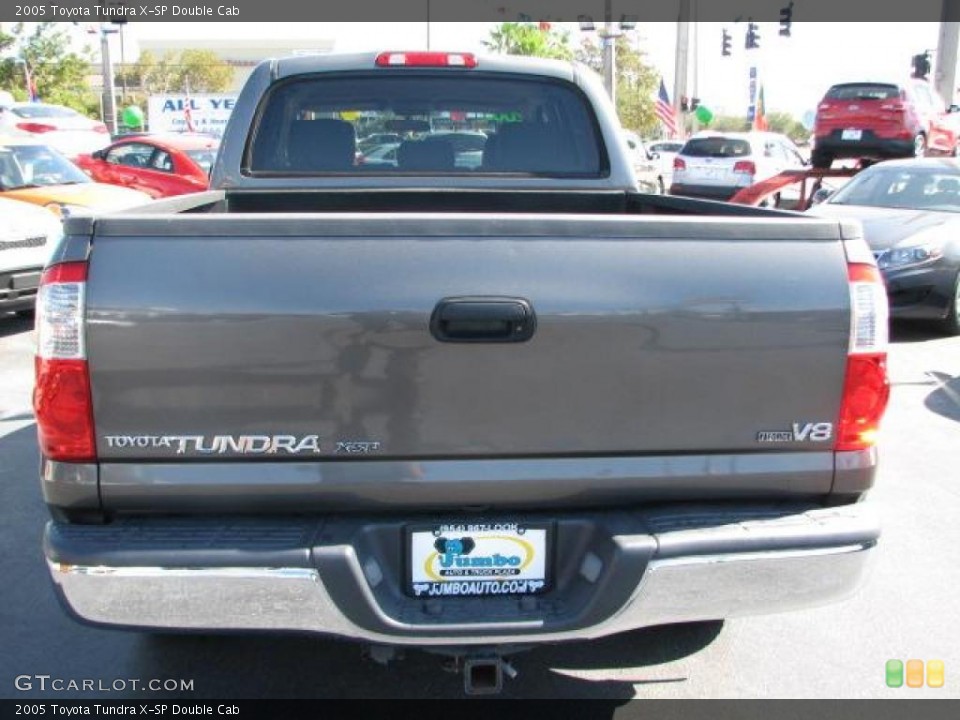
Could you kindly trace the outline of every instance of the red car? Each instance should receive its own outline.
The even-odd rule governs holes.
[[[858,82],[833,85],[828,91],[818,107],[815,126],[815,136],[812,164],[818,168],[828,168],[835,159],[852,158],[887,159],[925,156],[929,154],[956,155],[960,141],[960,114],[949,108],[929,83],[921,79],[913,78],[903,83]]]
[[[124,186],[142,191],[156,199],[204,191],[208,186],[208,174],[216,157],[220,141],[215,137],[197,134],[139,135],[125,137],[94,153],[76,158],[75,163],[97,182]]]

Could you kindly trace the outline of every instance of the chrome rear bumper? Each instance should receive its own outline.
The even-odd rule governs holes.
[[[704,524],[705,516],[678,512],[641,514],[642,523],[651,533],[632,535],[611,534],[598,542],[612,543],[610,555],[603,555],[600,575],[583,571],[565,586],[570,606],[581,593],[587,593],[584,610],[568,617],[548,611],[555,600],[545,596],[533,603],[507,598],[434,600],[428,609],[423,600],[393,601],[384,593],[383,569],[371,570],[369,550],[363,542],[313,547],[309,567],[161,567],[133,564],[137,552],[117,548],[122,564],[74,564],[60,558],[49,526],[46,552],[51,576],[68,608],[80,619],[96,624],[209,631],[262,630],[319,633],[382,644],[423,646],[538,643],[598,637],[658,624],[725,618],[791,610],[835,601],[851,594],[860,583],[879,536],[878,524],[866,504],[753,519],[749,514],[731,523],[732,509],[716,517],[720,523]],[[624,599],[598,615],[595,609],[603,592]],[[633,566],[622,559],[632,553],[642,558],[639,581],[631,575]],[[356,584],[357,595],[345,603],[344,586]],[[630,586],[621,593],[616,586],[627,582]],[[354,538],[365,529],[352,528]]]

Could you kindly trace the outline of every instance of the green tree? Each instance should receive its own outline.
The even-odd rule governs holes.
[[[226,91],[231,86],[233,79],[233,68],[218,57],[215,52],[208,50],[186,50],[181,53],[178,62],[178,82],[181,88],[193,92],[207,92],[214,93]]]
[[[0,35],[0,51],[15,50],[17,55],[0,60],[0,89],[10,92],[17,98],[22,100],[28,97],[23,63],[26,62],[40,98],[46,102],[65,105],[86,113],[98,107],[98,100],[86,81],[92,57],[88,47],[81,54],[70,50],[69,24],[48,22],[36,24],[29,32],[23,22],[14,26],[11,34]]]
[[[714,119],[709,126],[710,130],[721,132],[744,132],[750,130],[750,123],[747,119],[746,114],[742,115],[715,115]]]
[[[802,124],[789,113],[781,112],[769,112],[766,116],[769,131],[784,134],[794,141],[805,141],[811,133],[805,129]],[[751,130],[751,125],[745,113],[744,115],[717,115],[709,127],[710,130],[722,132],[742,132]]]
[[[222,92],[230,88],[233,80],[233,69],[218,57],[215,52],[207,50],[186,50],[179,54],[169,52],[159,58],[150,51],[143,51],[137,61],[132,67],[127,82],[148,94],[183,93],[188,92],[195,93]]]
[[[617,100],[617,110],[622,126],[644,136],[656,132],[659,122],[654,112],[655,102],[654,96],[659,85],[660,77],[654,68],[646,62],[645,54],[635,47],[635,43],[629,35],[622,35],[615,40]],[[599,73],[603,72],[603,50],[591,39],[586,39],[582,44],[576,58]]]
[[[767,114],[767,121],[770,131],[784,134],[794,141],[809,139],[810,132],[803,127],[802,123],[789,113],[781,112],[771,112]]]
[[[482,44],[496,53],[568,60],[573,59],[574,52],[570,44],[569,32],[554,29],[550,23],[538,23],[524,22],[522,23],[502,23],[490,32],[489,38]]]

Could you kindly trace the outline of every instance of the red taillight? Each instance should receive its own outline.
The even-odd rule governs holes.
[[[886,352],[866,355],[850,355],[848,361],[838,428],[836,450],[841,451],[851,451],[867,449],[875,444],[880,423],[888,402],[890,389],[887,373]]]
[[[673,166],[674,170],[686,170],[686,164],[683,159],[679,157],[675,157],[673,162]]]
[[[385,52],[378,55],[375,62],[378,67],[452,67],[473,68],[477,67],[477,59],[472,53],[422,52]]]
[[[106,125],[102,123],[99,123],[94,126],[93,130],[98,133],[105,134],[109,134],[109,130]]]
[[[867,263],[852,263],[848,265],[851,305],[851,333],[846,372],[838,426],[836,450],[851,451],[867,449],[875,444],[881,420],[888,402],[890,389],[887,371],[888,303],[882,276],[875,265]]]
[[[734,166],[733,172],[751,175],[756,175],[756,164],[752,161],[737,161]]]
[[[25,122],[16,124],[17,128],[26,132],[33,133],[44,133],[57,130],[55,126],[43,123],[29,122]]]
[[[96,461],[96,455],[88,369],[86,360],[68,360],[46,359],[36,357],[36,385],[34,395],[34,406],[38,427],[40,450],[47,458],[58,461],[83,463]]]
[[[37,349],[35,365],[36,376],[33,400],[41,452],[49,459],[65,462],[96,462],[96,449],[91,396],[84,332],[85,295],[87,272],[87,263],[64,263],[50,268],[43,275],[38,295],[36,314],[36,331]]]

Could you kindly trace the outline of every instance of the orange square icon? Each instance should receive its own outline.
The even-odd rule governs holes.
[[[909,660],[906,664],[906,683],[908,687],[917,688],[922,687],[924,682],[924,662],[921,660]]]
[[[926,665],[927,677],[927,683],[928,687],[935,688],[943,687],[945,676],[945,666],[943,660],[929,660]]]

